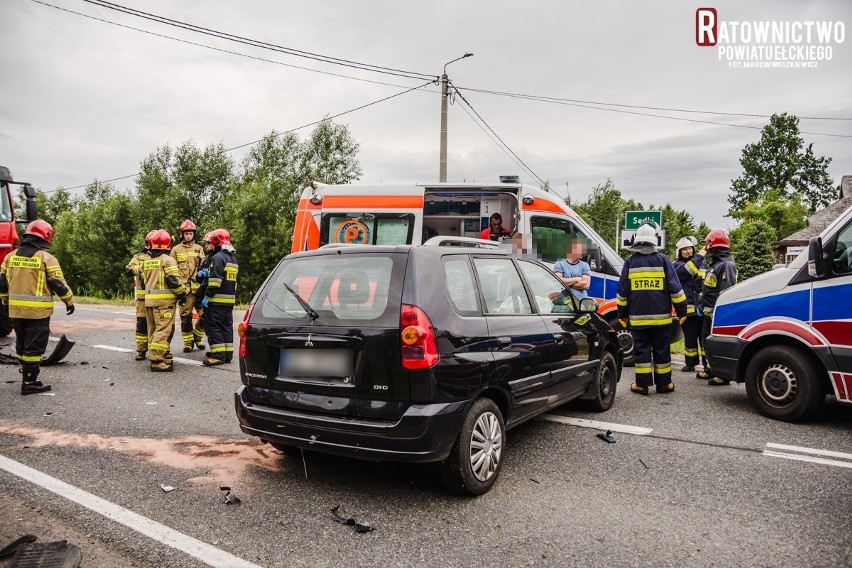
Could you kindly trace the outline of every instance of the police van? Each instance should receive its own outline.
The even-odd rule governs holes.
[[[372,244],[379,245],[420,244],[436,236],[479,238],[482,230],[488,227],[490,215],[498,212],[503,220],[503,226],[518,234],[529,254],[551,264],[565,257],[570,241],[581,238],[587,245],[588,253],[584,258],[591,267],[591,282],[588,294],[599,301],[599,314],[618,332],[619,342],[629,363],[634,345],[630,333],[622,329],[617,319],[615,297],[623,262],[619,255],[557,195],[519,182],[516,176],[504,176],[499,183],[365,184],[326,185],[314,182],[303,191],[298,205],[291,252],[313,250],[327,244]]]
[[[817,237],[810,239],[807,254],[803,253],[788,265],[757,276],[733,287],[721,294],[714,313],[712,333],[705,346],[713,373],[724,379],[745,382],[749,400],[762,415],[785,421],[798,421],[816,416],[827,395],[833,394],[841,404],[852,404],[852,206]]]

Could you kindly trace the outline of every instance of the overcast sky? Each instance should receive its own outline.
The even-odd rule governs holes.
[[[486,123],[533,172],[525,171],[467,114],[459,99],[449,107],[448,181],[493,181],[501,174],[519,174],[525,183],[538,184],[533,173],[564,195],[566,184],[574,201],[584,201],[592,187],[610,178],[627,198],[691,211],[696,221],[724,227],[733,225],[725,216],[730,182],[741,174],[740,158],[743,145],[757,141],[771,113],[789,112],[801,117],[852,118],[852,4],[849,0],[668,1],[481,1],[317,0],[300,2],[271,0],[118,0],[119,4],[175,20],[284,47],[410,72],[441,75],[443,64],[470,51],[474,56],[449,65],[447,74]],[[0,61],[0,164],[46,191],[134,174],[142,160],[158,147],[192,140],[200,146],[222,142],[227,148],[256,140],[273,130],[284,131],[382,99],[427,81],[369,72],[278,53],[172,27],[77,0],[1,0],[0,21],[4,41]],[[428,86],[335,119],[347,125],[359,145],[364,182],[437,181],[439,165],[440,95],[437,86]],[[829,44],[831,59],[819,61],[817,68],[735,68],[716,47],[696,46],[696,7],[716,7],[719,22],[842,22]],[[852,173],[852,121],[801,119],[800,128],[816,154],[834,158],[828,170],[838,184],[842,175]],[[494,95],[467,89],[480,89],[591,102],[585,107]],[[641,107],[762,115],[757,117],[676,112]],[[114,182],[117,188],[133,188],[133,178]],[[729,123],[750,128],[717,125],[694,121]]]

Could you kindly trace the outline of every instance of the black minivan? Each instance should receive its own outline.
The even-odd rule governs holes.
[[[622,368],[622,356],[613,329],[597,315],[594,299],[577,300],[547,268],[538,262],[515,258],[508,251],[470,246],[328,245],[314,251],[291,254],[279,263],[256,295],[238,330],[241,385],[234,397],[241,430],[282,450],[299,448],[365,459],[440,463],[443,480],[452,490],[481,495],[493,485],[501,469],[506,430],[571,400],[582,398],[591,409],[603,412],[611,407]]]

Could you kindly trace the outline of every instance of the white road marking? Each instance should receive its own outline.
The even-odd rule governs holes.
[[[167,546],[181,551],[199,560],[209,566],[217,568],[261,568],[257,565],[247,561],[199,540],[179,532],[167,526],[66,483],[4,456],[0,455],[0,468],[27,481],[31,482],[123,525]]]
[[[828,465],[852,469],[852,462],[846,462],[816,457],[800,454],[792,454],[780,452],[776,452],[768,450],[764,450],[763,455],[770,457],[782,458],[799,461],[803,461],[825,465]]]
[[[539,420],[548,421],[582,427],[603,430],[610,430],[614,432],[639,435],[647,435],[653,432],[653,429],[635,426],[603,422],[550,414],[545,414],[538,417]]]
[[[92,346],[96,348],[126,353],[135,353],[136,351],[132,349],[118,347],[107,345],[97,344]],[[174,357],[172,361],[178,362],[184,364],[195,366],[202,366],[202,362],[191,359],[188,359],[180,357]]]
[[[766,456],[814,463],[852,469],[852,454],[840,452],[803,447],[771,443],[767,443],[763,453]],[[775,451],[773,450],[787,450],[787,452]],[[841,459],[827,459],[827,457],[836,458]],[[815,457],[817,456],[828,456],[826,457]],[[787,453],[789,452],[799,452],[797,453]]]

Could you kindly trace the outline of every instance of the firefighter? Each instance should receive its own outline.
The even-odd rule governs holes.
[[[202,351],[205,346],[193,332],[193,320],[192,315],[195,304],[195,295],[199,286],[196,280],[196,274],[198,267],[204,256],[204,249],[194,241],[197,230],[196,226],[190,219],[186,219],[179,227],[181,242],[174,246],[169,255],[177,261],[181,280],[187,288],[187,301],[181,306],[180,311],[181,330],[185,353],[191,352],[194,346]]]
[[[226,229],[220,228],[210,232],[210,244],[215,248],[211,259],[205,294],[201,304],[204,309],[204,324],[210,347],[207,358],[202,363],[207,366],[216,366],[231,362],[233,355],[233,311],[238,271],[238,265],[230,239],[230,234]]]
[[[140,361],[145,360],[148,348],[148,339],[147,322],[145,302],[145,286],[141,279],[143,269],[144,261],[151,258],[149,253],[151,245],[151,239],[155,232],[153,229],[145,236],[145,245],[143,250],[133,256],[127,265],[125,271],[129,276],[133,277],[134,285],[136,309],[136,320],[135,339],[136,353],[135,360]]]
[[[20,362],[22,377],[21,395],[26,395],[50,391],[51,387],[38,380],[41,360],[48,344],[50,317],[54,311],[53,294],[57,295],[66,305],[66,315],[74,314],[73,294],[65,281],[58,260],[45,250],[51,245],[55,232],[51,225],[43,220],[35,220],[28,225],[20,246],[5,257],[0,268],[0,300],[8,306],[16,337],[16,354]]]
[[[150,259],[144,261],[142,274],[145,285],[145,299],[150,369],[155,372],[171,372],[173,368],[172,359],[165,357],[169,350],[169,341],[173,326],[177,303],[186,303],[187,293],[186,287],[181,281],[177,261],[167,254],[171,243],[171,237],[165,229],[157,229],[151,238]]]
[[[686,298],[671,262],[665,255],[656,251],[657,235],[654,226],[645,223],[636,232],[633,245],[629,248],[634,253],[625,261],[619,282],[617,296],[617,309],[619,321],[624,328],[630,329],[633,338],[636,382],[630,386],[632,392],[648,396],[650,385],[655,384],[657,393],[668,393],[676,390],[671,378],[670,325],[672,321],[671,311],[673,306],[681,323],[686,317]]]
[[[736,284],[737,270],[734,259],[729,251],[730,245],[730,239],[726,232],[722,230],[716,229],[709,232],[705,240],[705,246],[707,253],[705,257],[706,271],[699,299],[703,314],[702,331],[701,336],[704,343],[712,331],[714,310],[719,294],[726,289]],[[703,370],[695,374],[698,379],[707,380],[709,386],[722,386],[727,385],[731,382],[715,376],[707,360]]]
[[[209,269],[213,254],[214,248],[210,242],[210,233],[208,232],[202,239],[202,244],[205,252],[205,256],[200,263],[196,273],[196,277],[199,287],[195,295],[195,307],[198,317],[194,325],[193,332],[195,341],[197,345],[203,345],[202,340],[205,333],[204,326],[204,310],[202,304],[207,288],[207,280],[209,276]]]
[[[687,236],[680,239],[676,244],[677,258],[673,263],[676,272],[687,300],[687,318],[682,324],[685,349],[685,365],[681,370],[685,372],[693,372],[700,359],[704,365],[703,343],[701,339],[701,320],[702,313],[697,309],[700,290],[703,265],[703,252],[695,253],[696,238],[692,236]]]

